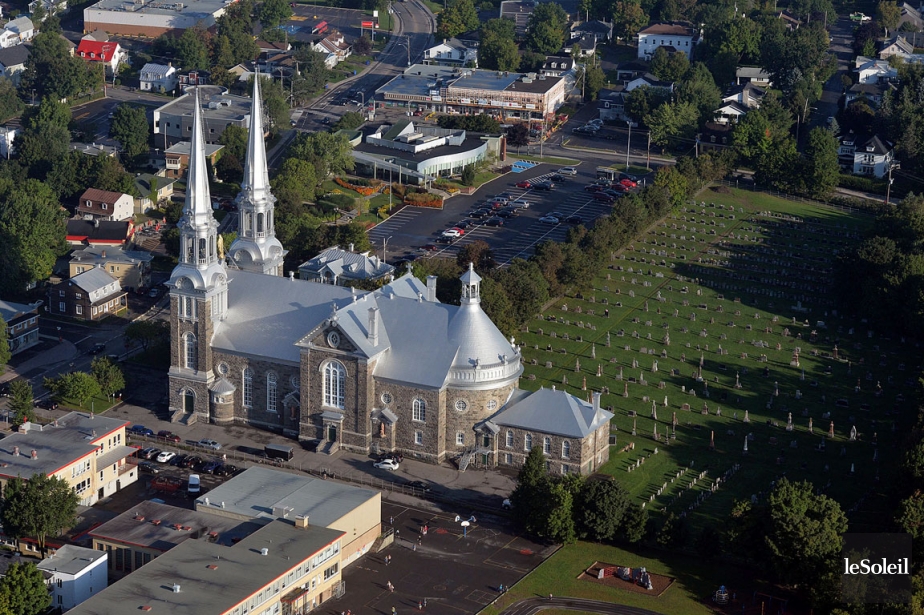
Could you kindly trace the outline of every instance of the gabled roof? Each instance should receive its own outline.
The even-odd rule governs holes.
[[[901,36],[896,35],[896,36],[884,42],[882,46],[882,50],[894,45],[899,48],[903,52],[911,55],[914,51],[913,45],[907,41],[907,39]]]
[[[879,155],[885,155],[892,151],[892,145],[880,139],[878,135],[874,135],[856,150],[859,154],[862,148],[862,153],[871,153]],[[866,148],[872,148],[871,152]]]
[[[575,438],[583,438],[589,435],[612,419],[613,413],[598,408],[564,391],[541,388],[533,393],[517,389],[507,403],[491,420],[502,427],[511,427]]]
[[[111,61],[114,55],[121,49],[117,42],[103,42],[87,39],[82,39],[77,47],[77,55],[83,59],[98,61]]]
[[[698,33],[692,24],[685,22],[660,22],[649,25],[638,32],[639,36],[654,35],[661,35],[684,36],[696,37]]]
[[[596,37],[591,33],[586,33],[577,38],[567,41],[563,47],[570,50],[575,45],[579,45],[582,51],[589,50],[595,50],[597,43]]]
[[[328,270],[340,277],[345,277],[351,279],[374,279],[388,274],[394,271],[394,267],[383,262],[375,256],[369,256],[365,253],[355,253],[336,246],[325,250],[313,258],[300,265],[298,269],[317,273]]]
[[[758,67],[741,66],[736,69],[736,77],[740,78],[757,79],[769,81],[772,76],[765,69]]]
[[[146,63],[142,68],[139,74],[143,76],[150,73],[156,77],[165,77],[171,73],[176,73],[176,68],[172,66],[155,63]]]
[[[109,40],[109,36],[103,29],[98,29],[82,37],[82,39],[92,40],[100,42],[106,42]]]
[[[572,25],[571,30],[573,32],[585,32],[597,34],[611,35],[613,26],[612,23],[607,23],[597,20],[590,20],[592,21],[579,22]]]
[[[101,267],[95,267],[70,278],[70,281],[88,293],[91,293],[100,290],[118,280]]]
[[[848,91],[857,94],[865,94],[877,96],[881,96],[890,86],[890,84],[857,83],[851,86]]]
[[[41,301],[31,304],[24,304],[0,300],[0,316],[2,316],[4,321],[8,324],[14,319],[27,313],[36,312],[42,304]]]
[[[130,225],[129,221],[94,221],[78,219],[68,219],[67,224],[67,241],[87,241],[91,243],[123,243],[128,236]]]
[[[0,65],[8,68],[25,64],[28,60],[31,52],[31,44],[22,44],[0,49]]]
[[[80,202],[82,203],[88,200],[97,203],[106,203],[113,204],[123,196],[123,193],[107,191],[94,188],[89,188],[80,196]]]
[[[541,70],[562,70],[567,71],[572,69],[574,65],[574,59],[569,56],[547,56]],[[552,66],[553,62],[555,65],[554,69]]]
[[[717,110],[718,111],[727,110],[735,112],[741,115],[746,114],[749,110],[749,108],[733,100],[724,102]]]
[[[27,17],[19,17],[8,22],[4,27],[4,29],[20,34],[34,29],[34,23]]]

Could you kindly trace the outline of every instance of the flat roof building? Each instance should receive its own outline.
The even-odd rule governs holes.
[[[307,612],[343,592],[341,580],[341,546],[345,532],[307,524],[306,518],[293,521],[275,520],[231,546],[203,540],[188,540],[102,591],[69,612],[74,615],[96,615],[150,611],[175,615],[242,615],[246,613],[290,613]]]
[[[223,15],[226,9],[235,0],[188,0],[184,2],[176,2],[161,0],[102,0],[84,10],[84,34],[100,29],[111,35],[126,35],[153,38],[169,32],[181,32],[198,24],[206,28],[214,26],[217,19]]]
[[[185,94],[154,110],[153,121],[154,143],[167,149],[182,141],[190,141],[192,134],[193,112],[195,104],[195,90],[198,89],[202,115],[204,140],[208,144],[217,145],[223,131],[229,124],[248,129],[252,98],[229,94],[225,88],[211,85],[186,87]]]
[[[343,566],[348,565],[367,551],[381,532],[381,493],[317,478],[297,475],[286,472],[255,466],[218,486],[195,502],[195,510],[239,520],[266,519],[294,519],[299,516],[307,518],[313,526],[341,530],[347,533],[343,547]]]
[[[107,554],[83,547],[65,544],[36,565],[47,576],[52,595],[52,607],[67,611],[104,589],[108,584],[108,575],[106,566]]]

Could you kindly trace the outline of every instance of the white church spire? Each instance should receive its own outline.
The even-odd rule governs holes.
[[[228,251],[229,258],[241,269],[271,275],[282,275],[284,250],[275,235],[274,224],[274,204],[276,200],[270,191],[263,125],[263,107],[260,92],[260,73],[254,75],[253,105],[250,117],[248,144],[241,190],[236,199],[239,211],[238,236]]]

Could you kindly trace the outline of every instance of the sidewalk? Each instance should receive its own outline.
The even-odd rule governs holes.
[[[38,353],[15,367],[10,365],[0,378],[0,382],[7,382],[41,368],[65,363],[73,360],[80,354],[74,343],[64,340],[59,342],[55,341],[52,347]],[[53,340],[54,338],[42,335],[43,340]]]

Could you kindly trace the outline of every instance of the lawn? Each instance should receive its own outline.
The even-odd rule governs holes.
[[[443,9],[444,7],[442,3],[438,3],[431,0],[423,0],[423,2],[431,11],[435,15],[439,14]]]
[[[584,398],[601,390],[602,404],[614,413],[610,434],[617,439],[609,461],[598,470],[616,477],[658,523],[668,512],[687,512],[694,538],[705,525],[720,526],[735,500],[765,494],[779,476],[809,480],[839,501],[844,510],[857,507],[849,516],[852,531],[872,530],[885,513],[877,476],[893,469],[902,434],[914,421],[913,411],[899,412],[906,400],[900,390],[913,388],[922,353],[910,344],[878,334],[875,328],[839,316],[830,294],[830,272],[836,251],[854,243],[872,219],[863,215],[787,201],[759,193],[705,191],[696,204],[670,215],[613,257],[587,293],[558,300],[518,335],[525,361],[523,388],[560,387]],[[712,482],[723,474],[728,479],[713,493]],[[849,435],[854,425],[858,433],[854,442]],[[826,437],[833,421],[834,438]]]
[[[732,591],[750,594],[754,591],[769,591],[764,583],[753,580],[753,571],[730,566],[726,564],[706,561],[699,557],[640,549],[635,551],[593,543],[579,542],[562,548],[481,613],[485,615],[496,615],[505,608],[522,599],[548,595],[573,597],[605,601],[633,607],[644,608],[668,615],[707,615],[715,612],[703,602],[722,584]],[[650,572],[674,578],[674,583],[659,597],[636,593],[579,579],[579,574],[596,561],[619,565],[637,567],[643,566]]]
[[[116,404],[120,402],[119,398],[112,400],[104,396],[95,396],[86,402],[86,404],[82,404],[75,400],[64,398],[60,398],[59,403],[63,406],[85,412],[91,412],[95,414],[100,414],[104,413]]]

